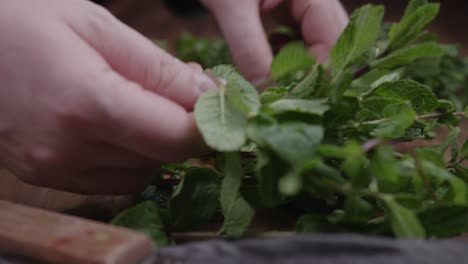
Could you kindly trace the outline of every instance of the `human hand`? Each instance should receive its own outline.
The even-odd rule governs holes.
[[[204,91],[214,87],[210,79],[202,73],[202,67],[184,64],[166,53],[138,33],[121,23],[103,8],[82,0],[5,0],[0,2],[0,107],[0,164],[13,172],[21,179],[32,184],[64,190],[85,193],[117,194],[135,192],[144,187],[160,163],[178,161],[196,153],[204,148],[190,112],[199,95]]]
[[[260,12],[269,11],[284,1],[281,0],[202,0],[204,4],[215,16],[232,52],[234,60],[240,71],[250,80],[254,83],[260,83],[268,78],[270,66],[273,58],[271,49],[268,43],[260,18]],[[327,59],[329,52],[344,29],[348,22],[348,16],[338,0],[289,0],[293,18],[300,22],[303,36],[305,42],[309,47],[310,51],[317,56],[318,60],[322,62]]]

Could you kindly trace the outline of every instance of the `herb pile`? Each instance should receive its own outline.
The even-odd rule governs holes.
[[[219,86],[219,91],[209,91],[200,97],[195,107],[196,122],[206,142],[217,154],[200,159],[213,166],[193,166],[194,162],[167,165],[149,188],[139,196],[140,203],[117,216],[112,223],[146,232],[161,245],[168,245],[187,234],[212,237],[235,238],[260,235],[258,227],[252,227],[252,222],[261,215],[273,220],[285,217],[294,222],[292,226],[285,222],[283,227],[300,232],[351,232],[408,238],[452,237],[468,231],[468,169],[465,162],[468,158],[468,141],[459,142],[459,121],[468,116],[466,86],[468,82],[468,64],[457,57],[456,47],[438,44],[433,36],[423,29],[437,16],[439,5],[422,0],[411,0],[400,22],[387,25],[383,24],[384,6],[365,5],[352,14],[351,21],[332,51],[329,64],[319,65],[308,53],[303,43],[293,42],[282,48],[275,58],[271,68],[271,80],[263,85],[270,86],[261,93],[240,75],[233,66],[219,65],[207,71]],[[210,42],[188,38],[177,45],[187,59],[211,63],[223,58],[229,60],[224,44],[218,43],[210,50]],[[442,145],[415,149],[413,153],[399,153],[391,146],[395,143],[431,138],[440,126],[448,126],[451,131]]]

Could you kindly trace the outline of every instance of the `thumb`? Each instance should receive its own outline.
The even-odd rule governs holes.
[[[198,98],[202,93],[210,89],[215,89],[215,85],[210,78],[199,71],[177,59],[155,45],[149,40],[134,30],[123,24],[114,17],[106,10],[93,4],[89,4],[93,15],[87,19],[77,18],[70,25],[74,31],[99,53],[113,69],[128,80],[138,83],[145,89],[152,91],[162,96],[175,102],[190,111]]]

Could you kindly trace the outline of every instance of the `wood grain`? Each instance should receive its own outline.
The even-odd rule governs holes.
[[[91,263],[95,264],[120,263],[124,264],[139,263],[151,254],[155,250],[151,241],[143,235],[132,231],[84,219],[19,205],[4,201],[0,201],[0,254],[12,254],[30,257],[48,263]]]

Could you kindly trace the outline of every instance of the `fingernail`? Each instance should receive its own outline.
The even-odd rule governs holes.
[[[217,89],[215,84],[214,83],[209,77],[202,73],[196,73],[194,78],[195,82],[194,88],[196,91],[197,92],[201,94],[209,90],[215,90]]]

